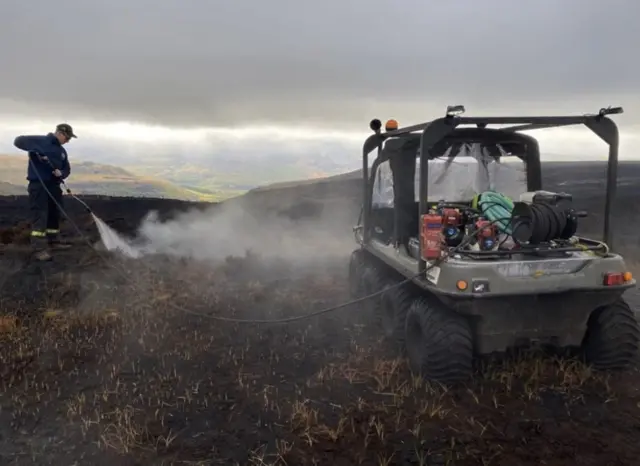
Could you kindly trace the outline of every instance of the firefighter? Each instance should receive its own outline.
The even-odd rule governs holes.
[[[16,137],[14,143],[15,147],[28,152],[29,161],[27,177],[32,229],[31,234],[31,242],[37,260],[44,261],[52,260],[50,249],[68,249],[70,245],[60,242],[59,235],[60,211],[56,203],[61,206],[63,201],[61,182],[70,175],[70,165],[64,145],[76,137],[71,126],[65,123],[56,126],[55,132],[44,135],[25,135]]]

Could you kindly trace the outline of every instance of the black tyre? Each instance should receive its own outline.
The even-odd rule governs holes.
[[[620,298],[612,304],[595,310],[588,320],[587,329],[583,343],[583,351],[585,362],[598,370],[611,371],[628,369],[637,362],[638,353],[638,345],[640,341],[640,330],[635,314],[624,299]]]
[[[446,384],[464,381],[471,376],[473,368],[473,337],[468,321],[463,317],[447,309],[436,299],[419,298],[414,300],[407,313],[405,329],[405,345],[412,372],[420,374],[426,379]]]
[[[361,248],[352,252],[349,264],[349,291],[352,298],[357,299],[365,295],[365,288],[364,277],[366,264],[365,253]]]
[[[405,333],[406,319],[409,309],[413,303],[415,296],[407,285],[398,286],[396,282],[388,281],[386,288],[388,289],[382,296],[382,302],[380,308],[380,322],[385,337],[390,341],[397,346],[399,350],[404,350]]]
[[[363,273],[363,296],[368,296],[380,292],[385,284],[383,273],[377,268],[371,265],[365,265]],[[363,301],[364,310],[368,318],[378,319],[381,313],[381,309],[383,304],[382,299],[383,294],[378,294]]]

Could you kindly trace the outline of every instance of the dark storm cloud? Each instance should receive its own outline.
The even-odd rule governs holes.
[[[640,41],[640,2],[629,0],[543,0],[528,2],[501,0],[444,2],[384,0],[311,1],[113,0],[106,2],[79,0],[4,0],[0,22],[0,97],[4,112],[54,114],[78,118],[123,119],[180,126],[274,123],[366,122],[372,115],[431,115],[447,104],[463,102],[477,111],[510,111],[510,102],[555,111],[594,111],[604,104],[624,104],[628,111],[638,102],[640,67],[636,49]]]

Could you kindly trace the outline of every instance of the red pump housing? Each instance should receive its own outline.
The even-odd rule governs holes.
[[[497,235],[496,226],[489,221],[484,219],[476,220],[475,228],[477,232],[477,238],[479,239],[488,238],[495,239]]]
[[[459,227],[462,223],[461,213],[458,209],[450,208],[443,208],[443,222],[444,226]]]
[[[433,212],[421,216],[421,230],[420,235],[421,239],[422,259],[428,261],[435,260],[441,257],[444,246],[444,237],[442,232],[443,226],[443,216]]]
[[[492,249],[495,245],[497,241],[498,232],[496,226],[491,222],[487,220],[483,219],[478,219],[475,224],[476,233],[476,237],[481,249],[485,250]]]

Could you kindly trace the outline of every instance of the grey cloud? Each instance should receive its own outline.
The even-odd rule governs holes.
[[[79,0],[44,1],[5,0],[0,18],[0,43],[12,45],[0,49],[0,95],[5,111],[28,111],[97,119],[122,119],[180,126],[196,126],[268,123],[361,126],[371,117],[391,114],[411,119],[441,111],[446,104],[463,102],[478,112],[514,111],[528,105],[551,111],[594,111],[604,104],[624,104],[628,112],[640,102],[640,66],[635,49],[640,42],[640,3],[630,0],[577,0],[522,2],[500,0],[449,2],[363,0],[310,2],[290,0],[252,1],[179,0],[90,2]],[[629,114],[625,120],[636,124],[640,118]]]

